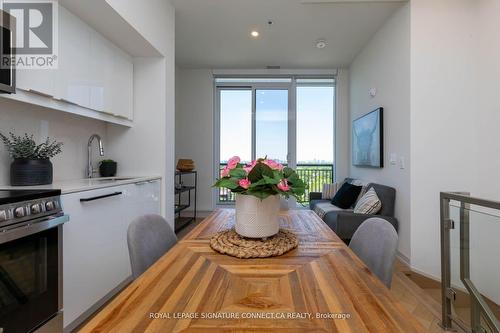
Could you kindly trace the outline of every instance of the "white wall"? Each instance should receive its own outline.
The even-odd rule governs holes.
[[[412,267],[435,277],[440,278],[439,243],[439,191],[467,191],[476,196],[500,201],[500,180],[496,175],[500,167],[500,159],[496,145],[500,140],[498,125],[500,121],[500,105],[497,91],[500,68],[498,61],[500,54],[500,44],[498,40],[500,5],[499,1],[487,0],[478,1],[456,0],[440,1],[422,0],[411,4],[412,62],[411,66],[412,82],[411,122],[412,142]],[[500,268],[491,262],[491,253],[498,253],[498,234],[499,218],[471,213],[471,258],[473,278],[479,289],[500,304],[500,292],[498,288]],[[452,250],[456,257],[458,249]],[[454,230],[455,239],[459,230]],[[459,282],[455,275],[454,281]]]
[[[0,97],[0,132],[6,135],[11,131],[19,135],[26,133],[34,135],[35,140],[42,142],[48,136],[53,139],[64,142],[63,152],[59,155],[52,159],[54,170],[54,180],[63,180],[84,178],[86,174],[87,160],[87,143],[90,136],[95,133],[99,134],[103,140],[105,152],[105,158],[113,158],[113,153],[108,145],[106,126],[103,122],[43,108],[6,99]],[[0,185],[10,185],[10,168],[11,160],[2,144],[0,148]],[[97,154],[97,144],[95,141],[93,161],[104,159]]]
[[[134,128],[126,129],[110,125],[108,131],[108,138],[116,154],[116,158],[123,166],[122,173],[135,174],[157,174],[163,176],[162,187],[162,212],[172,226],[174,222],[174,178],[175,124],[175,11],[169,1],[155,0],[144,2],[139,2],[132,0],[107,0],[109,4],[158,50],[162,53],[163,57],[155,58],[136,58],[134,62]]]
[[[338,181],[350,176],[350,147],[349,143],[350,137],[350,75],[349,69],[343,68],[338,70],[338,74],[336,80],[336,99],[335,132],[335,180]]]
[[[149,0],[145,1],[129,0],[104,0],[130,24],[163,55],[175,55],[175,49],[172,44],[175,38],[175,11],[169,0]]]
[[[379,169],[355,167],[349,158],[350,176],[372,182],[376,182],[396,188],[396,200],[395,215],[399,222],[399,243],[398,250],[405,258],[410,258],[410,160],[410,29],[410,10],[409,5],[405,5],[394,14],[374,36],[355,59],[350,68],[350,111],[351,121],[379,107],[384,107],[384,168]],[[390,153],[396,153],[398,158],[404,158],[407,166],[402,170],[399,164],[392,165],[388,162]],[[373,99],[369,95],[369,88],[377,88],[377,94]]]
[[[479,70],[478,82],[479,86],[478,95],[478,109],[480,112],[480,117],[476,117],[478,126],[478,144],[476,148],[478,151],[478,160],[482,161],[484,157],[484,163],[476,163],[479,177],[477,178],[478,184],[477,189],[478,195],[488,198],[492,198],[500,201],[500,178],[492,176],[497,174],[500,169],[500,155],[497,148],[490,143],[500,143],[500,131],[498,126],[500,123],[500,102],[498,88],[498,81],[500,77],[500,67],[499,63],[500,55],[500,42],[499,38],[500,24],[500,1],[494,0],[481,0],[479,8],[479,54],[478,58]]]
[[[445,1],[421,0],[411,3],[411,143],[412,147],[411,166],[411,234],[412,240],[411,263],[414,268],[436,277],[440,277],[439,192],[444,191],[472,191],[476,173],[478,141],[476,124],[477,120],[477,66],[476,57],[478,37],[476,25],[477,21],[477,2],[465,0],[449,0]]]
[[[213,79],[211,70],[205,69],[178,69],[176,75],[176,102],[177,106],[176,113],[176,160],[180,158],[189,158],[194,160],[198,174],[198,193],[197,208],[200,212],[213,210],[213,191],[212,187],[214,171],[213,155],[214,151],[213,114]]]

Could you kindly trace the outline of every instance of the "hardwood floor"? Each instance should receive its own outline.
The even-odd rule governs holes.
[[[391,290],[391,292],[396,299],[428,330],[433,333],[442,332],[446,332],[439,326],[441,313],[441,306],[439,302],[435,300],[432,296],[423,289],[408,276],[409,269],[406,265],[399,261],[397,261],[395,265]]]
[[[203,218],[197,218],[197,219],[186,226],[178,232],[176,233],[178,240],[181,240],[183,238],[192,230],[205,219]]]

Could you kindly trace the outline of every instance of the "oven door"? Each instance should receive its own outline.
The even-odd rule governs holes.
[[[36,223],[27,224],[4,232],[0,235],[0,332],[29,332],[35,329],[56,315],[62,307],[61,294],[61,284],[62,260],[61,256],[62,242],[62,224],[69,219],[65,216],[54,218],[47,218]]]

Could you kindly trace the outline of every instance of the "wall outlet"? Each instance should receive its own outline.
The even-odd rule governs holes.
[[[370,87],[369,92],[370,97],[374,98],[377,94],[377,89],[375,88],[371,88]]]
[[[399,160],[400,169],[405,169],[405,159],[402,155]]]

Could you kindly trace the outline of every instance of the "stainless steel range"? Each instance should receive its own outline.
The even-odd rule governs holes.
[[[62,225],[70,219],[62,211],[59,190],[0,190],[0,333],[47,332],[62,332]]]

